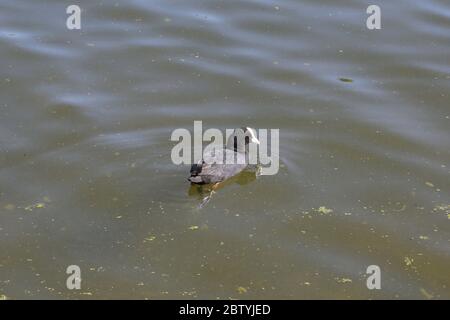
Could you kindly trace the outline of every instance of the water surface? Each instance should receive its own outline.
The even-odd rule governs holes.
[[[366,27],[368,1],[294,0],[264,1],[209,0],[199,1],[77,1],[82,10],[82,30],[66,29],[66,2],[3,0],[0,6],[0,256],[0,294],[12,299],[116,298],[135,299],[201,298],[309,299],[450,298],[450,96],[450,6],[447,0],[411,1],[377,1],[382,10],[382,30],[370,31]],[[198,209],[199,197],[189,195],[188,167],[172,165],[170,133],[177,128],[193,129],[193,120],[202,120],[205,128],[232,128],[242,126],[280,129],[280,154],[282,167],[277,175],[233,182],[217,192],[203,209]],[[382,290],[366,289],[366,267],[377,264],[382,270]],[[82,271],[82,290],[66,289],[66,269],[70,265],[79,265]]]

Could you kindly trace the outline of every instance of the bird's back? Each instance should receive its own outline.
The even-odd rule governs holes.
[[[232,177],[244,170],[248,166],[245,162],[245,155],[241,153],[237,153],[232,150],[226,149],[216,149],[214,155],[210,154],[205,154],[202,160],[191,166],[190,176],[188,179],[191,183],[202,184],[208,184],[220,182]],[[230,163],[227,163],[227,158]]]

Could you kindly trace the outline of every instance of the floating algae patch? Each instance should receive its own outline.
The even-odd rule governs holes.
[[[324,206],[320,206],[316,211],[320,214],[326,215],[332,213],[333,211],[333,210]]]
[[[306,210],[301,210],[300,213],[302,214],[302,218],[306,217],[310,219],[312,218],[312,216],[318,213],[320,215],[327,215],[333,212],[333,209],[329,208],[328,208],[325,206],[321,206],[317,208],[312,208],[310,211]]]
[[[448,213],[450,213],[450,205],[439,205],[437,206],[432,210],[437,211],[442,211]]]
[[[433,295],[428,292],[423,288],[421,288],[420,291],[423,296],[428,299],[433,299],[434,297]]]
[[[450,205],[439,205],[434,208],[433,209],[434,212],[442,213],[446,214],[448,219],[450,219]]]
[[[192,230],[190,231],[197,230],[208,230],[209,228],[210,227],[206,224],[202,224],[201,226],[195,225],[193,225],[189,227],[188,226],[188,230]]]
[[[414,259],[406,256],[404,259],[404,262],[407,267],[412,267],[414,262]]]
[[[154,241],[156,238],[156,236],[152,235],[151,235],[146,238],[144,238],[144,242]]]
[[[248,292],[247,288],[240,286],[238,287],[237,288],[237,292],[240,294],[244,294]]]
[[[342,278],[336,277],[335,280],[339,283],[344,284],[348,283],[352,283],[352,279],[348,278]]]
[[[341,82],[350,83],[354,82],[354,80],[350,78],[340,77],[339,79]]]
[[[24,210],[29,211],[33,211],[35,209],[42,209],[46,207],[46,204],[42,202],[34,204],[33,204],[25,207]]]
[[[32,211],[36,209],[43,209],[47,207],[47,204],[51,203],[51,201],[49,197],[48,196],[44,196],[42,199],[42,202],[38,202],[27,206],[23,208],[26,211]]]

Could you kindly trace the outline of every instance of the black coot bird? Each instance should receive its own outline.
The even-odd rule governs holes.
[[[248,153],[248,145],[252,143],[258,144],[260,143],[256,137],[255,129],[244,127],[235,129],[233,133],[229,138],[227,142],[227,145],[222,148],[216,148],[213,153],[212,151],[203,155],[203,159],[191,166],[189,181],[193,184],[197,184],[201,185],[206,184],[217,184],[238,174],[248,167],[246,154]],[[226,159],[236,159],[231,163],[227,163]]]

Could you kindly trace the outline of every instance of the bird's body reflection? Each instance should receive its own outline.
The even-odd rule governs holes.
[[[191,184],[191,185],[188,191],[188,195],[196,198],[200,201],[199,208],[203,208],[211,199],[214,193],[219,192],[219,190],[224,188],[232,184],[245,185],[251,183],[256,180],[258,176],[258,172],[257,168],[249,168],[248,170],[244,170],[239,174],[231,178],[224,181],[213,184],[203,184],[205,185]]]

